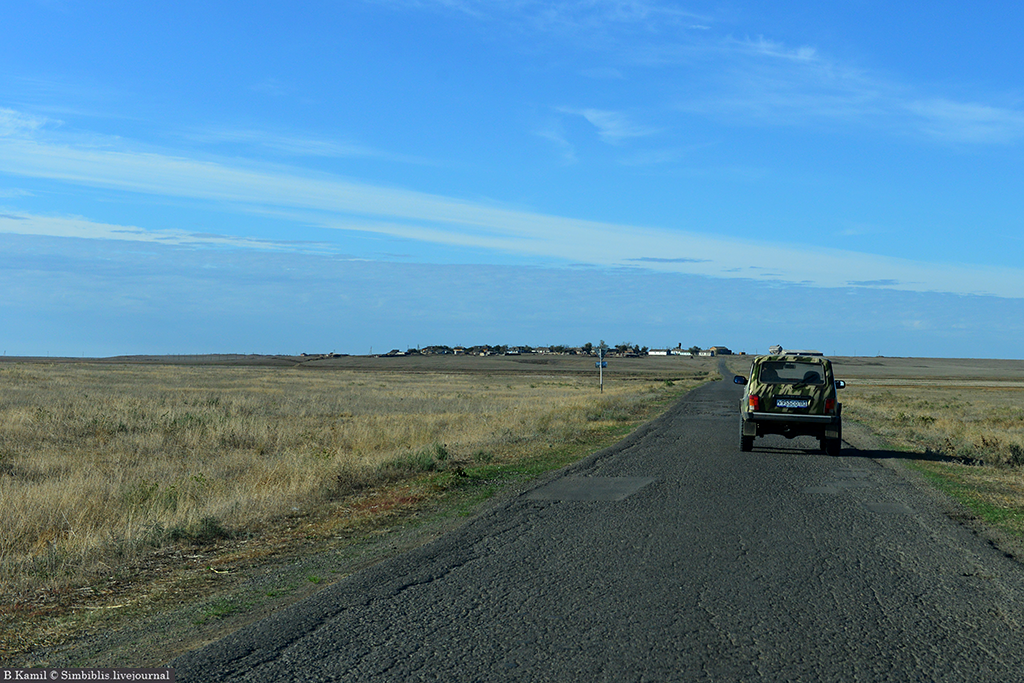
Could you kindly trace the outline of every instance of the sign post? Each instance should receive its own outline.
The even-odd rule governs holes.
[[[603,393],[603,369],[608,366],[605,360],[604,362],[604,350],[603,345],[598,349],[599,355],[599,361],[595,363],[599,370],[600,393]]]

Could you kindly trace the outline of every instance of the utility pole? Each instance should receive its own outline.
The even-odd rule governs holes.
[[[598,352],[599,360],[595,364],[599,369],[600,394],[601,392],[603,395],[603,370],[606,366],[606,362],[604,360],[604,356],[607,346],[602,339],[598,347]]]

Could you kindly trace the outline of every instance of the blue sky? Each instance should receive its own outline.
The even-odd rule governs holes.
[[[1024,79],[1019,34],[1024,7],[1016,3],[821,3],[477,0],[361,0],[284,3],[155,3],[28,0],[0,9],[0,351],[10,355],[104,356],[126,353],[361,353],[434,344],[579,344],[601,340],[659,346],[720,344],[757,353],[776,343],[839,354],[1021,357],[1024,334]]]

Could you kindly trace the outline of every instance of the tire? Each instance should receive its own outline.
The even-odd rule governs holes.
[[[740,441],[740,450],[744,452],[748,452],[752,451],[753,446],[754,438],[753,436],[746,436],[741,434]]]
[[[824,449],[827,455],[835,457],[841,454],[842,441],[840,437],[835,439],[824,439]]]

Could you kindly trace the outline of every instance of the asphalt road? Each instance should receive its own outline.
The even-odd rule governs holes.
[[[343,580],[285,611],[171,663],[179,681],[810,681],[1007,681],[1024,679],[1024,569],[990,544],[943,514],[932,497],[895,469],[848,448],[836,459],[815,452],[816,439],[758,439],[751,454],[738,449],[738,386],[718,381],[691,393],[666,414],[614,448],[598,453],[555,478],[494,508],[436,542]]]

